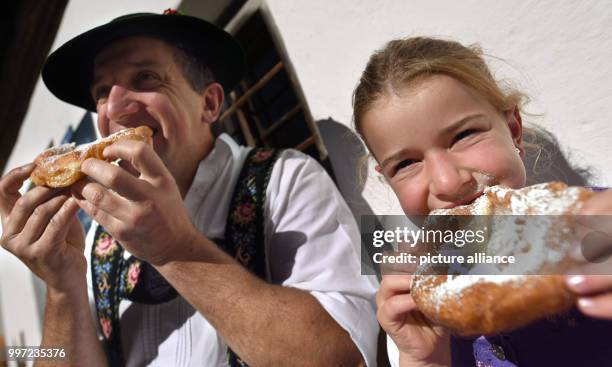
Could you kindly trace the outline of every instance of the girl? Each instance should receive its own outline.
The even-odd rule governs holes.
[[[497,185],[519,188],[526,184],[526,170],[522,159],[525,154],[521,109],[524,95],[516,90],[500,87],[493,78],[478,49],[466,47],[456,42],[425,38],[410,38],[392,41],[372,56],[354,93],[353,105],[356,128],[377,162],[376,170],[381,173],[394,191],[406,215],[424,215],[437,208],[447,208],[470,203],[481,194],[479,187]],[[441,327],[433,325],[420,314],[409,292],[411,279],[409,275],[384,275],[377,298],[379,322],[400,349],[400,366],[445,365],[513,366],[518,365],[609,365],[612,360],[612,350],[609,346],[609,336],[612,332],[612,322],[604,319],[612,319],[612,276],[574,276],[567,279],[568,287],[578,295],[577,308],[566,317],[541,321],[511,333],[476,339],[461,339],[452,337]],[[602,192],[584,204],[581,214],[612,214],[612,192]],[[597,228],[611,234],[612,228]]]

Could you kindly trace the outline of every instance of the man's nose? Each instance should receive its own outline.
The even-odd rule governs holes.
[[[473,179],[471,171],[461,166],[454,161],[451,154],[445,151],[438,151],[433,153],[428,157],[429,189],[430,193],[436,196],[441,200],[446,201],[458,201],[464,198],[466,195],[473,194],[470,190],[473,190]]]
[[[115,121],[122,121],[125,117],[137,112],[139,108],[138,102],[134,100],[131,91],[119,85],[113,85],[109,93],[106,106],[106,114],[109,119]]]

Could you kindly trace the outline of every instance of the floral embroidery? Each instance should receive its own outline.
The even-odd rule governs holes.
[[[265,248],[263,234],[263,206],[265,202],[265,191],[278,151],[266,148],[258,148],[252,150],[249,154],[240,174],[232,200],[226,226],[224,250],[246,268],[262,279],[267,279]],[[233,367],[249,367],[232,350],[228,349],[228,364]]]
[[[103,233],[97,241],[95,248],[95,254],[101,257],[105,257],[117,249],[116,243],[111,236],[107,233]]]
[[[100,225],[96,232],[91,255],[92,263],[91,267],[95,305],[99,324],[103,334],[105,343],[109,346],[108,351],[111,365],[122,364],[122,354],[120,350],[118,308],[120,300],[130,294],[136,286],[141,270],[141,262],[132,256],[127,260],[123,258],[124,250]]]
[[[249,263],[251,259],[251,255],[243,248],[238,248],[235,257],[242,265],[247,266]]]
[[[255,215],[255,205],[252,203],[245,203],[238,206],[232,215],[234,220],[242,224],[246,224],[254,219]]]
[[[263,234],[261,229],[263,218],[263,204],[265,200],[265,188],[274,163],[277,151],[267,148],[256,148],[250,152],[239,178],[230,208],[230,213],[226,227],[226,240],[231,247],[226,247],[224,250],[248,269],[257,275],[265,279],[265,254],[258,254],[259,243],[263,243]]]
[[[256,163],[260,163],[266,160],[272,156],[274,152],[274,150],[267,149],[263,149],[258,151],[252,156],[252,161]]]
[[[140,262],[136,262],[132,264],[131,264],[128,270],[127,275],[127,291],[130,292],[134,289],[138,280],[140,273],[141,268],[140,266]]]
[[[100,321],[105,338],[109,338],[111,334],[112,330],[112,328],[110,319],[106,318],[102,318]]]

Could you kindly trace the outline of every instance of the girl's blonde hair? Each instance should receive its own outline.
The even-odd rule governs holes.
[[[442,74],[452,77],[473,88],[483,96],[500,112],[506,112],[515,107],[521,109],[527,98],[524,94],[510,87],[502,88],[494,78],[484,60],[482,50],[476,45],[466,47],[457,42],[434,38],[414,37],[391,41],[383,48],[372,55],[353,94],[353,110],[355,129],[367,144],[362,132],[362,118],[372,107],[380,99],[398,92],[434,74]]]
[[[378,101],[385,97],[400,93],[403,88],[413,86],[428,77],[437,74],[443,74],[454,78],[469,86],[486,98],[497,111],[503,113],[516,107],[520,113],[525,114],[523,107],[528,100],[527,96],[510,85],[496,81],[484,60],[481,48],[477,45],[464,46],[458,42],[442,39],[422,37],[414,37],[390,41],[383,48],[372,55],[353,94],[353,112],[355,128],[367,146],[362,129],[362,118],[373,106]],[[553,135],[541,127],[523,125],[523,146],[526,150],[525,163],[530,166],[528,178],[528,184],[539,182],[539,177],[547,177],[547,180],[560,179],[572,184],[584,185],[589,181],[592,175],[589,168],[572,168],[560,152],[558,144]],[[366,155],[360,159],[358,170],[360,178],[365,181],[369,157]],[[570,172],[572,176],[567,176],[562,172]],[[561,167],[553,167],[554,161]]]

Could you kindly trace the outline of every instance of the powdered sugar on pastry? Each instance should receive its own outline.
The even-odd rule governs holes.
[[[431,319],[464,335],[486,334],[517,328],[539,318],[567,310],[573,303],[573,296],[565,289],[564,277],[560,275],[547,275],[532,276],[528,274],[561,274],[570,267],[575,265],[568,255],[577,228],[573,217],[593,192],[579,187],[570,187],[560,182],[551,182],[515,190],[498,186],[486,188],[481,196],[469,205],[433,211],[431,215],[474,215],[460,221],[463,229],[488,229],[485,252],[489,255],[515,256],[515,264],[477,264],[468,269],[467,275],[426,275],[434,273],[430,267],[422,266],[417,270],[411,292],[421,311]],[[433,222],[437,221],[435,216],[429,218]],[[445,245],[441,245],[441,252],[445,250]]]
[[[30,177],[33,182],[38,185],[43,185],[51,187],[65,187],[69,186],[81,178],[83,174],[80,170],[82,162],[89,158],[95,158],[104,160],[103,151],[106,147],[120,140],[133,140],[142,141],[148,144],[152,144],[152,130],[146,126],[140,126],[140,127],[121,130],[107,137],[94,142],[75,147],[75,143],[61,145],[61,146],[49,149],[40,154],[34,161],[36,166]]]

